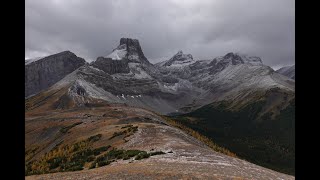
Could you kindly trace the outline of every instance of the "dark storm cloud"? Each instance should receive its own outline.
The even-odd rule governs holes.
[[[226,54],[228,52],[238,52],[261,57],[265,64],[275,67],[283,65],[294,64],[295,58],[294,0],[238,0],[234,1],[228,0],[183,0],[107,0],[67,0],[26,0],[26,58],[46,55],[66,50],[70,50],[89,61],[93,60],[100,56],[109,54],[118,44],[121,37],[138,38],[146,56],[152,63],[169,58],[179,50],[192,54],[195,59],[209,59]]]

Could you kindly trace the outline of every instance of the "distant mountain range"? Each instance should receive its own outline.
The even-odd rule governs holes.
[[[85,60],[68,51],[41,58],[26,61],[25,85],[26,89],[26,112],[64,111],[74,108],[88,108],[104,106],[108,104],[121,104],[137,108],[143,108],[162,115],[169,115],[177,121],[213,139],[217,138],[219,143],[233,151],[240,154],[241,158],[247,159],[261,165],[287,173],[294,174],[294,117],[285,114],[294,111],[295,92],[294,67],[285,68],[275,71],[268,66],[264,65],[260,58],[231,52],[225,55],[208,60],[195,60],[191,54],[185,54],[181,51],[177,52],[173,57],[165,61],[155,64],[150,63],[144,55],[138,39],[121,38],[120,43],[110,54],[99,57],[91,63],[85,63]],[[275,152],[276,156],[272,155],[259,159],[259,155],[251,152],[273,153],[271,151]],[[286,154],[286,163],[280,156]],[[263,150],[267,143],[270,148]],[[240,148],[241,143],[248,145]]]
[[[138,40],[122,38],[119,45],[111,54],[104,57],[99,57],[89,65],[85,65],[84,59],[79,58],[70,52],[64,52],[41,59],[26,65],[26,96],[48,87],[59,81],[55,86],[68,83],[74,89],[81,88],[85,92],[84,97],[102,99],[111,103],[125,103],[129,105],[146,108],[164,114],[189,112],[209,103],[225,100],[233,100],[232,108],[241,107],[256,100],[270,89],[278,89],[286,93],[290,93],[294,92],[294,81],[281,76],[269,67],[263,64],[260,58],[247,56],[233,53],[229,53],[224,56],[218,57],[211,60],[197,61],[189,54],[184,54],[180,51],[168,60],[154,65],[150,63],[144,55]],[[278,103],[271,106],[279,106],[279,101],[274,101]],[[67,81],[63,77],[68,75]],[[286,108],[282,104],[280,108]],[[277,109],[273,112],[277,114]]]
[[[277,72],[292,79],[295,79],[295,65],[291,65],[293,66],[286,66],[281,68],[276,71]]]

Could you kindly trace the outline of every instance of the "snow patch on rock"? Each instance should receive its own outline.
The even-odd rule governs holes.
[[[119,46],[115,49],[114,49],[112,53],[106,56],[106,58],[110,58],[114,60],[121,60],[125,57],[127,53],[126,46],[125,44]]]

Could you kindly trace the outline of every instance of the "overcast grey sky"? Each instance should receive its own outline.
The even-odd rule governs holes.
[[[295,9],[294,0],[44,0],[26,0],[25,32],[26,38],[25,44],[26,58],[30,58],[48,55],[62,51],[69,50],[90,62],[100,56],[107,55],[118,46],[121,37],[126,37],[139,39],[145,56],[153,63],[170,58],[179,50],[193,55],[194,59],[210,59],[231,52],[238,52],[261,57],[265,64],[277,68],[281,66],[295,64],[295,23],[294,19]]]

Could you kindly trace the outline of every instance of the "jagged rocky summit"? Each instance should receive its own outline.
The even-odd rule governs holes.
[[[107,55],[106,58],[110,58],[113,60],[128,60],[131,62],[139,62],[143,63],[150,64],[150,63],[144,55],[144,54],[140,45],[139,41],[136,39],[125,38],[121,38],[120,40],[120,44],[117,48],[113,50],[111,54]]]

